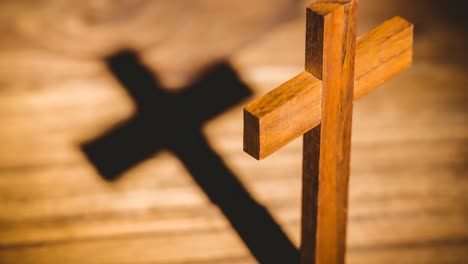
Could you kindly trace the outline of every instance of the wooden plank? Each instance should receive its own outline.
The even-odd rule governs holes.
[[[84,218],[96,215],[122,215],[127,211],[134,212],[158,209],[162,211],[184,208],[200,208],[209,204],[196,188],[186,178],[182,169],[170,169],[170,160],[161,156],[147,164],[152,170],[141,169],[131,174],[132,180],[120,182],[119,185],[107,185],[99,181],[97,177],[84,168],[71,166],[38,168],[28,171],[10,171],[0,170],[0,191],[2,199],[0,206],[0,212],[9,212],[0,215],[0,221],[5,224],[39,220]],[[382,135],[387,129],[393,132],[394,128],[387,126],[386,128],[368,130],[368,141],[353,143],[354,154],[353,158],[354,170],[353,187],[356,192],[356,206],[366,202],[367,195],[370,200],[388,198],[389,202],[396,203],[411,194],[415,196],[428,194],[428,203],[434,203],[438,200],[450,199],[454,200],[446,200],[448,205],[453,202],[453,206],[460,206],[464,204],[455,203],[455,194],[463,194],[468,182],[455,174],[464,170],[465,158],[459,153],[464,140],[436,140],[432,138],[418,142],[402,138],[388,144],[376,143],[371,134]],[[288,159],[293,155],[286,152],[284,156],[268,165],[271,171],[265,175],[260,166],[249,166],[249,173],[239,173],[262,203],[271,203],[290,202],[292,207],[300,198],[299,177],[292,177],[293,174],[299,175],[299,171],[293,172],[290,168],[299,167],[298,159]],[[233,162],[240,165],[249,165],[248,160],[242,159]],[[446,166],[460,169],[447,171]],[[407,201],[398,206],[404,206],[411,203]],[[414,166],[408,166],[408,161],[418,161],[410,163]],[[439,134],[436,128],[432,133]],[[367,132],[360,129],[361,134]],[[431,151],[435,147],[437,152]],[[418,181],[418,185],[411,184]],[[93,207],[86,206],[93,203]],[[427,205],[421,204],[421,208]]]
[[[197,225],[193,231],[189,228],[160,230],[156,229],[137,232],[115,233],[104,236],[88,236],[77,239],[59,240],[50,241],[46,239],[33,244],[22,244],[10,246],[0,246],[0,258],[3,263],[17,263],[21,259],[20,263],[55,263],[59,258],[68,260],[73,263],[85,260],[89,263],[93,261],[93,250],[100,252],[99,263],[126,263],[132,254],[140,255],[141,259],[152,263],[184,263],[189,260],[204,263],[211,259],[237,257],[249,257],[247,251],[226,224],[217,226],[210,225],[210,221],[206,221],[204,230]],[[422,249],[431,249],[431,245],[457,245],[467,247],[467,243],[464,238],[468,236],[468,230],[459,229],[465,223],[466,215],[456,211],[429,212],[412,213],[406,214],[386,211],[390,214],[368,215],[357,215],[350,218],[350,238],[348,248],[351,254],[351,258],[382,257],[375,252],[382,252],[394,251],[390,257],[395,258],[400,251],[408,253]],[[87,222],[99,233],[99,227],[106,229],[124,227],[123,223],[112,223],[111,217],[101,220]],[[288,221],[285,228],[297,231],[299,219],[295,218]],[[157,225],[162,223],[156,216],[152,216],[156,223],[151,224],[151,216],[146,223],[137,221],[134,225]],[[50,222],[50,226],[36,223],[36,230],[42,225],[50,232],[53,227],[59,233],[60,226]],[[282,208],[274,208],[282,214],[287,214],[289,210]],[[128,216],[126,225],[130,225],[135,216]],[[71,221],[65,226],[78,225],[77,221]],[[171,223],[169,218],[165,224],[159,228],[164,228]],[[187,246],[191,243],[197,243],[202,245]],[[186,224],[190,225],[190,218],[186,218]],[[185,247],[185,251],[181,252],[179,247]],[[115,260],[122,256],[122,262]],[[200,215],[208,212],[203,210]],[[69,232],[65,227],[62,231]],[[142,252],[146,247],[147,253]],[[217,237],[217,244],[213,241]],[[445,205],[438,209],[446,208]],[[178,250],[180,255],[175,255]],[[146,241],[147,247],[143,246]],[[457,257],[463,256],[458,253]],[[389,261],[384,263],[393,263]]]
[[[368,248],[372,252],[362,252],[357,255],[353,254],[351,258],[366,259],[368,254],[372,254],[374,260],[382,256],[374,252],[372,245],[377,245],[390,255],[384,245],[390,245],[402,243],[421,243],[425,241],[452,240],[468,235],[462,227],[467,216],[462,204],[456,201],[462,201],[467,189],[467,181],[455,180],[454,172],[444,169],[452,161],[463,164],[463,157],[457,154],[456,143],[439,142],[431,144],[399,141],[386,146],[372,144],[372,139],[366,144],[360,144],[353,158],[358,169],[352,179],[353,189],[351,196],[350,242],[351,247]],[[2,206],[11,205],[0,210],[13,218],[11,223],[0,225],[0,236],[4,245],[15,245],[56,241],[68,243],[75,240],[91,240],[126,235],[143,238],[149,232],[158,237],[167,234],[170,239],[178,233],[187,232],[195,236],[208,229],[221,229],[228,228],[227,222],[202,203],[194,204],[181,203],[174,205],[171,201],[190,191],[189,186],[180,189],[178,177],[172,177],[179,172],[154,173],[155,177],[141,177],[146,180],[140,183],[135,178],[121,187],[129,186],[117,192],[106,201],[95,201],[96,196],[86,192],[81,192],[81,197],[73,201],[73,197],[63,197],[59,199],[37,200],[42,195],[38,189],[47,188],[51,192],[61,192],[60,188],[68,189],[83,184],[80,174],[65,167],[58,172],[44,171],[42,177],[32,171],[19,177],[12,175],[2,175],[2,197],[8,186],[17,192],[30,190],[30,200],[20,200],[12,204],[13,197],[7,195]],[[295,234],[299,228],[299,179],[283,172],[282,178],[271,177],[274,171],[293,166],[289,163],[275,165],[267,175],[252,170],[247,177],[262,178],[254,181],[252,188],[255,192],[281,222],[283,227]],[[158,204],[139,209],[136,202],[134,208],[123,208],[101,215],[101,211],[109,211],[104,205],[119,205],[144,187],[149,188],[142,195],[158,197],[169,204]],[[151,182],[162,177],[171,177],[176,185],[166,192],[161,191],[170,187],[166,185],[150,186]],[[67,207],[69,211],[67,219],[56,215],[43,215],[44,212],[59,214],[56,210]],[[40,216],[33,221],[25,221],[18,216],[27,212]],[[404,253],[407,260],[411,259],[411,251],[394,250],[392,254]],[[20,257],[23,251],[10,248],[2,252],[0,259],[11,249]],[[417,166],[420,170],[407,165],[408,160],[417,160]],[[102,193],[101,199],[109,190],[103,189],[95,191]],[[39,204],[46,204],[48,208],[33,206],[33,202]],[[22,187],[7,184],[16,180]],[[80,204],[86,205],[93,204],[93,208],[77,205],[78,199]],[[75,217],[80,211],[85,217]],[[117,250],[121,247],[117,244],[112,246]],[[224,246],[224,242],[219,242],[220,247]],[[388,230],[400,230],[395,233]],[[65,254],[75,254],[70,251]],[[432,152],[435,147],[438,151]]]
[[[29,247],[23,247],[0,249],[0,260],[5,263],[83,263],[83,259],[87,263],[182,263],[188,260],[203,263],[219,259],[242,258],[253,259],[248,256],[247,250],[242,244],[241,240],[236,237],[232,230],[223,229],[218,231],[197,233],[181,233],[169,235],[153,234],[149,233],[132,236],[109,237],[101,240],[93,240],[77,241],[69,243],[63,243],[40,245]]]
[[[244,108],[244,150],[253,157],[257,159],[264,159],[298,137],[304,134],[320,123],[320,113],[321,81],[308,72],[303,72],[264,96],[255,100]],[[358,99],[389,79],[406,69],[412,64],[413,25],[399,17],[394,17],[373,30],[363,35],[358,41],[356,47],[356,73],[354,98]]]
[[[373,248],[371,247],[363,249],[359,248],[355,250],[351,248],[347,257],[347,263],[351,264],[374,263],[400,263],[423,264],[457,264],[466,262],[467,243],[462,243],[455,241],[445,241],[440,243],[429,241],[427,242],[413,245],[411,244],[405,245],[405,244],[384,248]]]

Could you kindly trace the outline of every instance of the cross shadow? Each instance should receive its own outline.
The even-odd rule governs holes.
[[[238,77],[232,68],[227,64],[218,64],[204,74],[202,78],[181,92],[174,93],[165,91],[154,76],[139,60],[137,54],[131,51],[124,51],[110,57],[106,61],[109,69],[128,92],[137,106],[137,113],[133,118],[104,135],[82,146],[83,150],[102,176],[108,180],[115,180],[123,172],[162,149],[168,150],[180,159],[195,181],[203,190],[212,202],[218,206],[256,259],[261,263],[299,263],[299,252],[265,208],[256,202],[231,170],[226,166],[221,158],[209,145],[201,130],[204,123],[225,111],[250,95],[251,91]]]

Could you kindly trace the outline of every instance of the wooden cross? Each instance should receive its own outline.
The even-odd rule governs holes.
[[[311,4],[307,10],[305,71],[288,81],[269,93],[246,106],[244,110],[244,151],[258,159],[265,158],[298,137],[304,134],[303,149],[303,170],[301,263],[334,264],[345,263],[345,251],[351,133],[353,100],[361,97],[392,77],[408,68],[412,62],[413,40],[413,25],[399,17],[392,18],[373,30],[367,33],[356,41],[357,0],[349,1],[321,1]]]

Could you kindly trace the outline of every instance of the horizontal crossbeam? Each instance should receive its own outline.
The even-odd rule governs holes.
[[[257,159],[262,159],[272,154],[287,144],[321,123],[321,90],[322,82],[306,70],[292,79],[283,84],[264,96],[257,99],[244,108],[244,151]],[[373,30],[365,34],[358,39],[356,49],[355,81],[354,90],[354,99],[358,99],[409,67],[412,63],[413,45],[413,25],[400,17],[394,17]]]

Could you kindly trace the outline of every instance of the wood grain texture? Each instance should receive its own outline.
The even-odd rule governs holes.
[[[249,116],[248,120],[244,120],[244,150],[253,157],[257,159],[264,159],[295,139],[307,132],[320,123],[320,113],[321,81],[308,72],[303,72],[267,94],[253,101],[244,108],[245,116]],[[384,82],[408,68],[412,64],[413,25],[400,17],[394,17],[358,39],[356,46],[356,73],[354,98],[358,99],[371,91]],[[291,112],[296,113],[291,116]]]
[[[337,4],[333,2],[319,2],[311,5],[307,11],[307,41],[313,42],[305,46],[311,49],[315,42],[323,49],[311,55],[321,57],[321,59],[306,57],[306,69],[313,74],[320,73],[316,77],[322,80],[321,119],[319,143],[317,139],[318,130],[309,131],[310,135],[305,135],[303,155],[303,215],[302,224],[301,263],[334,264],[344,264],[345,259],[350,162],[351,140],[355,62],[355,48],[357,24],[357,1],[353,0],[347,3]]]
[[[257,159],[261,159],[266,157],[289,142],[284,136],[284,134],[292,131],[295,133],[305,133],[308,126],[307,121],[303,118],[309,114],[320,115],[320,110],[321,82],[315,77],[307,72],[303,72],[258,100],[256,100],[247,106],[244,110],[244,128],[244,150]],[[314,119],[320,120],[320,117]]]
[[[120,39],[137,50],[147,66],[166,84],[185,80],[200,60],[210,60],[221,51],[229,54],[229,59],[257,96],[263,95],[304,68],[304,43],[305,7],[310,1],[303,1],[292,21],[279,24],[263,34],[257,29],[279,9],[287,9],[293,1],[272,0],[180,1],[93,1],[32,0],[28,1],[0,1],[1,39],[0,49],[0,264],[100,263],[115,264],[258,264],[220,210],[209,201],[177,158],[168,152],[162,152],[144,161],[114,182],[104,181],[78,148],[83,139],[91,139],[132,116],[133,103],[103,65],[102,56],[113,52]],[[468,116],[466,88],[468,84],[465,28],[439,17],[448,15],[447,5],[425,0],[360,0],[360,28],[364,33],[396,14],[404,15],[420,29],[415,37],[415,62],[412,68],[355,103],[347,256],[348,264],[464,264],[468,258]],[[208,141],[257,201],[264,205],[297,247],[300,243],[301,179],[299,157],[302,153],[302,140],[296,140],[268,159],[258,162],[241,152],[243,102],[206,124],[204,128]],[[231,49],[246,40],[246,36],[257,36],[240,49]]]
[[[302,176],[302,191],[301,222],[301,263],[319,263],[317,257],[319,248],[317,247],[323,241],[319,241],[318,232],[319,195],[319,190],[320,184],[319,179],[320,169],[320,146],[322,129],[320,124],[304,135],[303,142]],[[336,254],[336,248],[328,252],[324,253]]]

